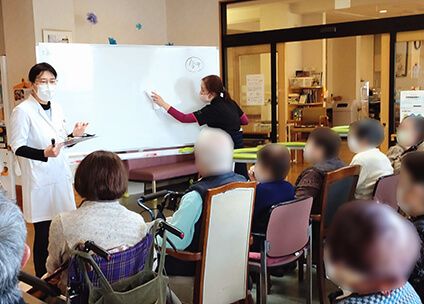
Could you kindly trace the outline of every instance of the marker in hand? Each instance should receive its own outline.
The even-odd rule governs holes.
[[[44,156],[48,158],[49,157],[56,157],[60,154],[60,150],[63,145],[64,144],[60,144],[56,146],[56,141],[53,137],[51,140],[51,145],[44,150]]]

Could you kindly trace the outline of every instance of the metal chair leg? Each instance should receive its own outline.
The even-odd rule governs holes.
[[[308,282],[307,300],[307,304],[312,304],[312,225],[310,225],[309,228],[309,248],[307,251],[307,264]]]
[[[260,304],[266,304],[267,302],[267,296],[268,292],[267,288],[268,284],[267,279],[268,278],[267,271],[267,265],[266,258],[267,254],[268,242],[264,240],[263,249],[261,253],[261,264],[260,285]]]

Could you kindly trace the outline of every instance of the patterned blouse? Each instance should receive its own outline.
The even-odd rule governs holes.
[[[357,294],[351,294],[350,296],[340,299],[334,301],[333,304],[422,304],[421,300],[413,288],[408,282],[402,287],[391,291],[387,296],[382,293],[377,293],[369,295],[361,296]]]
[[[390,161],[392,166],[394,170],[394,174],[399,174],[400,172],[402,156],[407,153],[409,152],[416,151],[424,151],[424,142],[423,142],[419,144],[415,146],[414,146],[407,150],[406,148],[398,144],[394,146],[393,146],[387,151],[386,155]]]

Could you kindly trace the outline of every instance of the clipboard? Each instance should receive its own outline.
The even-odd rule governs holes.
[[[63,147],[70,147],[82,142],[95,138],[99,137],[94,134],[92,135],[88,134],[80,137],[77,137],[71,138],[61,143],[59,143],[63,145]]]

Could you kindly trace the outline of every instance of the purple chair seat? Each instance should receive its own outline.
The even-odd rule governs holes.
[[[189,161],[179,162],[171,164],[161,165],[143,168],[133,169],[129,171],[129,176],[130,180],[149,181],[158,181],[177,177],[190,175],[198,173],[194,160]]]

